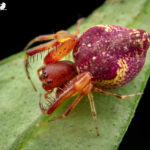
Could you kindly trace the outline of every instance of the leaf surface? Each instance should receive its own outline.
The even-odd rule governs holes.
[[[70,116],[64,119],[52,122],[48,122],[49,118],[56,116],[64,112],[67,107],[75,97],[69,99],[63,104],[50,116],[42,114],[38,106],[39,96],[38,94],[34,92],[25,74],[24,67],[24,52],[15,55],[10,57],[0,62],[0,139],[0,150],[53,150],[77,150],[81,149],[94,150],[116,150],[120,143],[130,123],[140,99],[140,96],[129,98],[122,100],[99,94],[100,93],[94,93],[94,98],[96,106],[98,119],[98,124],[100,132],[100,137],[96,136],[93,120],[91,115],[89,103],[86,96],[82,100],[71,114]],[[101,7],[95,10],[81,25],[81,34],[90,27],[99,24],[107,24],[124,26],[128,27],[144,29],[150,32],[150,1],[146,0],[141,1],[131,0],[119,0],[113,1],[109,0]],[[123,95],[127,94],[136,93],[144,90],[150,71],[150,51],[148,51],[146,62],[140,74],[132,81],[120,89],[110,91]],[[35,69],[31,70],[34,81],[39,88],[39,92],[41,89],[41,84],[37,78],[36,69]],[[73,26],[68,30],[73,33],[75,26]],[[72,55],[67,57],[72,61]],[[37,68],[37,64],[32,64]]]

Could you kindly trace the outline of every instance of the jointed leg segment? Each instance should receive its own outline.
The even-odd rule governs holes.
[[[76,106],[83,97],[85,95],[82,91],[73,102],[63,115],[50,119],[50,121],[52,121],[64,118],[68,116]]]
[[[52,103],[52,104],[49,105],[48,109],[44,108],[41,103],[41,102],[40,100],[39,105],[40,107],[42,112],[47,114],[51,114],[56,108],[68,98],[74,95],[79,92],[81,93],[72,104],[70,107],[63,116],[68,115],[77,104],[85,94],[90,91],[92,87],[91,87],[90,83],[91,79],[92,78],[90,73],[86,72],[84,73],[82,73],[78,75],[69,82],[65,88],[64,88],[62,93],[57,97],[56,98]],[[63,117],[59,117],[57,118],[61,118]]]
[[[107,95],[112,96],[117,98],[122,99],[135,96],[140,95],[144,94],[143,93],[139,93],[126,95],[121,95],[114,93],[113,93],[106,91],[103,90],[95,87],[94,90],[97,92]]]
[[[93,96],[91,92],[88,94],[89,103],[90,101],[91,110],[94,121],[97,134],[97,136],[99,136],[99,132],[98,128],[97,117],[95,106]]]
[[[91,82],[91,78],[92,78],[91,74],[87,72],[79,74],[77,77],[76,77],[72,79],[65,89],[63,89],[63,93],[62,93],[56,98],[52,104],[50,104],[48,109],[45,109],[42,105],[40,100],[39,104],[42,112],[43,112],[47,114],[51,114],[62,102],[63,104],[63,101],[72,96],[76,93],[80,92],[79,94],[69,107],[65,112],[65,113],[57,117],[50,119],[50,121],[52,121],[64,118],[68,116],[80,101],[86,93],[88,96],[91,108],[92,115],[95,123],[95,125],[96,131],[98,136],[99,134],[97,122],[96,110],[95,108],[93,96],[91,92],[93,88],[93,86]],[[46,96],[47,98],[47,95]]]
[[[48,109],[43,108],[41,101],[39,104],[42,112],[47,113],[45,114],[50,114],[62,103],[68,98],[74,95],[74,94],[79,92],[80,93],[69,107],[65,112],[65,113],[55,118],[53,118],[49,121],[52,121],[64,118],[68,116],[80,101],[86,93],[87,95],[88,93],[88,98],[90,103],[92,115],[95,123],[95,125],[96,131],[98,136],[99,134],[98,126],[97,122],[97,118],[95,106],[93,96],[91,92],[92,90],[96,90],[94,91],[107,95],[122,99],[128,97],[136,96],[137,95],[141,95],[142,93],[133,94],[127,95],[123,95],[123,96],[116,94],[110,92],[104,91],[101,89],[92,86],[94,85],[91,82],[92,77],[90,73],[89,72],[85,72],[80,74],[71,80],[67,86],[67,87],[64,88],[62,93],[56,98],[52,104],[50,104]]]
[[[85,19],[84,18],[80,18],[77,22],[77,27],[74,34],[76,36],[79,34],[80,30],[80,26],[81,22]]]
[[[38,36],[33,39],[25,46],[24,50],[28,49],[30,46],[36,42],[45,41],[51,40],[55,38],[55,34],[49,34],[47,35],[42,35]]]
[[[35,91],[37,91],[37,90],[31,79],[29,74],[28,67],[29,64],[28,59],[29,57],[34,55],[51,49],[51,50],[46,57],[45,56],[44,62],[46,65],[50,64],[55,63],[60,60],[70,52],[74,47],[76,43],[77,37],[75,36],[77,36],[79,32],[80,24],[83,19],[79,19],[77,23],[77,28],[74,35],[69,33],[70,32],[64,31],[60,31],[55,34],[42,35],[35,38],[28,43],[24,49],[28,49],[32,44],[36,42],[43,41],[52,40],[52,41],[44,43],[45,44],[40,44],[40,45],[29,49],[26,53],[25,62],[25,68],[26,74],[32,85]]]
[[[28,69],[29,61],[28,63],[28,58],[34,55],[42,52],[45,51],[52,49],[45,58],[44,61],[46,65],[50,64],[55,63],[65,56],[72,50],[75,45],[76,41],[74,37],[72,35],[65,31],[57,32],[55,36],[54,35],[52,35],[57,38],[51,41],[40,45],[32,48],[30,49],[26,52],[25,63],[25,68],[26,74],[32,85],[35,91],[37,91],[30,77]],[[30,46],[34,41],[34,40],[30,42],[29,43],[26,47]],[[46,35],[45,39],[47,39],[49,37]],[[40,38],[36,38],[36,40],[38,39]],[[51,34],[50,37],[51,39]],[[43,36],[42,38],[44,38]]]

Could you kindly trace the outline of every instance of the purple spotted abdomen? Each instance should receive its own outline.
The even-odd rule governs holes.
[[[99,25],[93,27],[89,29],[81,35],[78,40],[73,52],[74,59],[77,66],[78,73],[81,73],[86,71],[90,72],[93,76],[93,83],[98,87],[105,89],[112,89],[120,87],[132,80],[135,76],[139,73],[143,66],[145,61],[147,51],[150,45],[150,34],[143,30],[137,29],[129,29],[124,27],[107,25]]]

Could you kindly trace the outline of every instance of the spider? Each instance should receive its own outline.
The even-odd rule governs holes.
[[[79,33],[80,25],[82,19],[77,20],[77,27],[74,34],[70,34],[69,32],[62,30],[54,34],[42,35],[35,38],[29,42],[25,48],[27,50],[25,58],[25,66],[26,74],[36,92],[37,90],[32,81],[28,70],[29,62],[29,58],[36,54],[46,51],[51,50],[44,58],[44,65],[37,70],[39,78],[46,92],[44,96],[49,103],[48,108],[45,108],[42,104],[40,99],[39,105],[42,112],[46,114],[52,114],[65,100],[74,95],[79,94],[72,103],[70,107],[61,115],[50,120],[55,120],[63,118],[68,116],[80,101],[83,97],[83,96],[87,94],[90,103],[92,115],[94,120],[97,136],[99,134],[96,111],[93,98],[92,91],[94,91],[121,99],[138,95],[140,95],[143,93],[139,93],[127,95],[121,95],[109,92],[105,90],[119,88],[131,81],[138,74],[142,68],[144,64],[147,51],[150,45],[150,34],[144,30],[138,29],[131,29],[119,26],[109,25],[105,25],[103,24],[94,26],[85,31],[80,37],[76,37]],[[62,58],[71,52],[73,51],[74,62],[68,61],[61,61]],[[51,102],[49,102],[50,97],[49,96],[54,89],[57,89],[56,94],[56,98]],[[29,48],[32,44],[40,41],[49,41],[45,43],[32,48]]]

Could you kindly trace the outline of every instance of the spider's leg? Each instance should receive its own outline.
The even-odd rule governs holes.
[[[92,90],[93,86],[90,82],[89,84],[85,85],[86,86],[82,89],[80,93],[72,103],[70,106],[63,115],[61,115],[55,118],[53,118],[49,121],[52,121],[64,118],[68,116],[80,101],[85,94],[87,94]]]
[[[88,94],[88,98],[90,103],[92,115],[95,123],[96,133],[97,131],[97,136],[99,136],[99,132],[98,128],[97,117],[95,106],[93,96],[91,92]]]
[[[59,44],[56,47],[51,50],[53,51],[50,51],[44,59],[44,62],[46,65],[55,63],[62,59],[64,57],[72,51],[75,46],[77,41],[75,37],[72,36],[74,35],[67,35],[69,36],[60,37],[62,38],[58,39],[57,40]]]
[[[67,31],[61,30],[59,31],[55,34],[47,34],[38,36],[34,38],[30,41],[29,42],[25,47],[24,50],[26,50],[33,44],[37,42],[51,41],[49,40],[51,40],[60,38],[62,35],[66,35],[69,34]]]
[[[52,121],[64,118],[68,116],[76,106],[78,104],[85,94],[86,93],[81,92],[76,98],[73,102],[65,112],[65,113],[57,117],[50,119],[50,121]]]
[[[90,91],[91,90],[88,85],[89,85],[90,82],[92,77],[90,73],[89,72],[86,72],[82,73],[73,78],[65,88],[64,88],[62,93],[57,97],[56,98],[53,102],[53,103],[49,105],[47,109],[43,107],[41,102],[39,102],[39,106],[40,106],[42,112],[46,114],[50,114],[68,98],[79,92],[81,92],[80,96],[78,96],[77,100],[74,102],[69,110],[71,113],[70,109],[71,109],[72,110],[80,100],[82,96],[88,92],[86,91]],[[57,118],[61,118],[63,117],[59,117]]]
[[[24,50],[28,49],[31,45],[35,43],[35,42],[46,41],[50,40],[55,39],[55,34],[49,34],[45,35],[42,35],[38,36],[33,39],[25,46]]]
[[[29,64],[28,58],[34,55],[42,52],[48,50],[53,49],[47,55],[44,60],[45,65],[46,65],[50,64],[55,63],[61,59],[65,56],[73,49],[76,44],[77,40],[77,37],[76,37],[79,32],[80,22],[81,24],[82,19],[79,19],[77,23],[77,28],[75,32],[75,35],[73,35],[68,32],[63,30],[62,31],[58,31],[56,34],[42,35],[37,37],[30,41],[24,49],[28,49],[32,44],[36,42],[43,41],[52,40],[52,41],[42,44],[41,44],[38,46],[34,47],[30,49],[26,52],[25,61],[25,68],[26,74],[32,85],[35,91],[37,91],[37,90],[31,79],[30,75],[29,74],[28,68]]]
[[[81,19],[77,20],[77,25],[74,35],[77,36],[80,32],[80,26],[81,22],[85,19],[83,18],[79,18]]]
[[[75,45],[76,41],[73,35],[72,35],[65,31],[61,31],[56,33],[56,39],[53,40],[49,42],[43,43],[45,44],[41,44],[38,46],[34,47],[30,49],[26,52],[25,63],[25,68],[26,74],[32,85],[35,91],[36,91],[36,89],[30,77],[28,69],[29,63],[29,57],[31,57],[36,54],[52,49],[45,58],[44,61],[46,65],[49,64],[55,63],[60,60],[60,59],[66,55],[72,50]]]
[[[105,91],[99,88],[94,87],[96,88],[93,89],[97,92],[107,95],[112,96],[117,98],[122,99],[135,96],[140,95],[144,94],[143,93],[139,93],[126,95],[121,95],[114,93],[110,93],[112,92]]]
[[[24,64],[25,62],[25,68],[26,74],[32,85],[35,91],[37,91],[30,77],[28,69],[29,63],[29,57],[30,57],[38,53],[40,53],[46,50],[54,47],[57,46],[58,43],[57,40],[53,40],[53,41],[48,42],[32,48],[30,49],[26,52],[25,60]]]

